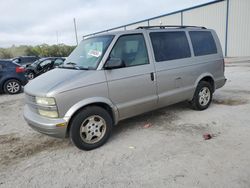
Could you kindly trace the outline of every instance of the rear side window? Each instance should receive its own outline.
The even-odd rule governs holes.
[[[211,33],[212,32],[206,31],[191,31],[189,32],[193,47],[195,56],[199,56],[212,54],[216,54],[217,52],[217,50],[215,42],[213,37]]]
[[[170,60],[186,58],[191,56],[191,54],[189,44],[186,35],[184,31],[179,31],[175,32],[152,32],[150,33],[150,37],[152,42],[155,59],[157,62]]]

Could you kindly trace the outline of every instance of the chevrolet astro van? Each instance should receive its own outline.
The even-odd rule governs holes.
[[[24,110],[24,118],[31,127],[40,132],[51,136],[63,138],[69,136],[75,146],[83,150],[91,150],[104,144],[110,136],[113,127],[121,120],[176,103],[187,100],[195,110],[204,110],[210,105],[214,91],[224,85],[226,81],[224,74],[224,61],[221,46],[215,31],[203,27],[187,26],[149,26],[147,27],[140,27],[134,30],[107,33],[92,36],[83,40],[75,49],[60,67],[46,73],[29,82],[25,87],[26,104]]]

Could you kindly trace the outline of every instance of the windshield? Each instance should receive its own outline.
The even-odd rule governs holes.
[[[62,67],[63,68],[65,68],[69,66],[69,65],[77,68],[78,69],[96,69],[100,62],[103,56],[112,40],[114,36],[112,35],[106,35],[104,36],[92,37],[84,40],[78,45],[65,61]]]

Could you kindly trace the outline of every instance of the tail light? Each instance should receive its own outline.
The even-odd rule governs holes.
[[[25,72],[25,68],[23,67],[16,67],[16,73],[21,73]]]

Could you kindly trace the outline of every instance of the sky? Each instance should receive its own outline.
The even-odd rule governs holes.
[[[209,2],[214,0],[152,0],[150,1],[140,0],[62,0],[0,0],[0,47],[8,47],[14,45],[36,45],[45,43],[50,44],[63,43],[69,45],[76,45],[73,20],[74,17],[76,19],[78,38],[81,39],[83,35],[104,30],[142,20],[182,9]]]

